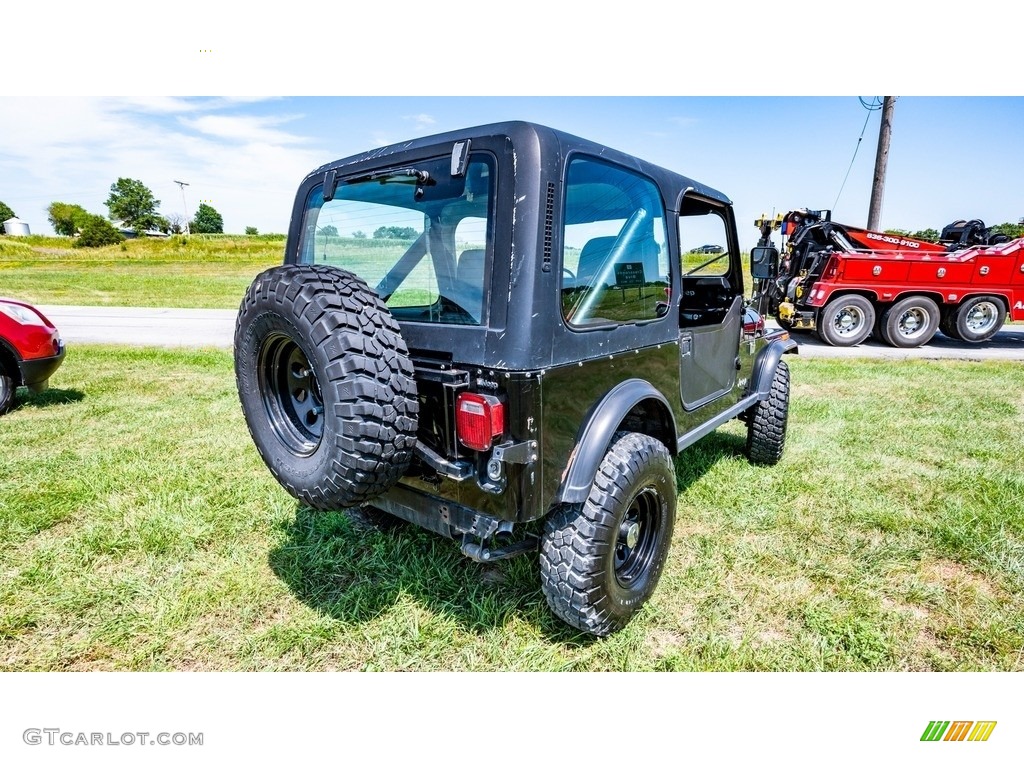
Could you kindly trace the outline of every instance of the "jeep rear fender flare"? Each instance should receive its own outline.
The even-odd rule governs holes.
[[[747,390],[748,394],[757,394],[759,400],[764,400],[769,397],[777,366],[784,354],[798,354],[798,345],[792,338],[780,336],[773,337],[768,343],[758,354],[755,360],[751,379]]]
[[[665,443],[667,449],[674,455],[676,451],[677,428],[671,408],[665,397],[649,382],[639,379],[628,379],[610,390],[590,412],[581,428],[573,450],[570,456],[554,503],[576,504],[586,501],[596,473],[624,419],[637,406],[647,402],[655,408],[661,429],[652,431],[663,433],[651,435]]]

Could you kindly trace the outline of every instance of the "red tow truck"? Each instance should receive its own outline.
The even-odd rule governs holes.
[[[977,343],[989,340],[1008,319],[1024,320],[1024,238],[1012,239],[989,228],[980,220],[956,221],[943,229],[938,243],[849,226],[831,221],[831,211],[801,209],[770,219],[763,217],[755,222],[762,236],[752,253],[752,273],[755,283],[754,304],[762,314],[772,314],[786,330],[815,330],[824,342],[836,346],[854,346],[872,336],[893,346],[909,348],[927,344],[937,331],[964,342]],[[780,228],[784,239],[782,253],[772,244],[771,233]]]

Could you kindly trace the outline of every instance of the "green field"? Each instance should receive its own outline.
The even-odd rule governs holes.
[[[0,293],[38,304],[179,307],[236,309],[253,277],[264,269],[282,263],[284,250],[284,236],[176,236],[164,239],[131,239],[120,245],[97,248],[72,248],[70,239],[56,237],[0,238]]]
[[[600,641],[578,635],[551,616],[539,589],[536,555],[485,566],[462,558],[455,544],[409,526],[387,533],[360,529],[344,513],[316,513],[300,506],[280,489],[256,454],[237,405],[230,352],[146,350],[76,346],[43,395],[20,392],[20,405],[0,421],[0,670],[267,670],[1017,670],[1024,645],[1024,454],[1021,450],[1024,370],[1016,363],[791,360],[794,386],[787,454],[778,466],[758,469],[742,458],[742,426],[735,422],[684,453],[676,462],[680,496],[671,560],[653,599],[622,633]]]

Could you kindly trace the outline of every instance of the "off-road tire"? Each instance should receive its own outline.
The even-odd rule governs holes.
[[[320,265],[287,265],[265,271],[253,281],[242,300],[234,336],[236,381],[246,422],[260,455],[282,486],[291,494],[314,509],[335,509],[353,507],[386,492],[408,469],[416,441],[418,402],[411,361],[398,325],[378,296],[359,277],[337,268]]]
[[[854,294],[848,294],[833,299],[820,311],[817,326],[819,337],[829,345],[841,347],[854,346],[866,340],[873,330],[876,316],[874,306],[867,298]]]
[[[783,455],[787,427],[790,386],[790,375],[787,363],[780,360],[774,374],[768,398],[759,402],[748,411],[747,428],[746,453],[752,463],[764,465],[775,465]]]
[[[651,596],[661,575],[669,550],[676,507],[676,479],[671,457],[665,446],[653,437],[637,433],[617,433],[597,472],[587,499],[583,504],[564,505],[547,518],[541,544],[540,565],[543,592],[553,613],[570,625],[595,636],[606,636],[624,627]]]
[[[935,301],[925,296],[910,296],[896,302],[883,313],[880,327],[882,338],[889,345],[899,348],[912,348],[922,346],[930,341],[939,327],[941,317],[939,308]]]
[[[1005,322],[1007,310],[1005,305],[1000,298],[992,296],[976,296],[968,299],[961,304],[952,316],[951,325],[955,328],[958,338],[969,343],[980,343],[991,339],[1001,328]]]
[[[0,416],[6,413],[13,407],[16,389],[16,386],[13,377],[0,367]]]

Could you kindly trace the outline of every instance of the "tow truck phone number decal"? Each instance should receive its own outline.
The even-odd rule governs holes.
[[[869,232],[866,236],[868,239],[879,240],[892,244],[902,246],[906,246],[912,248],[920,248],[920,243],[906,240],[899,238]]]

